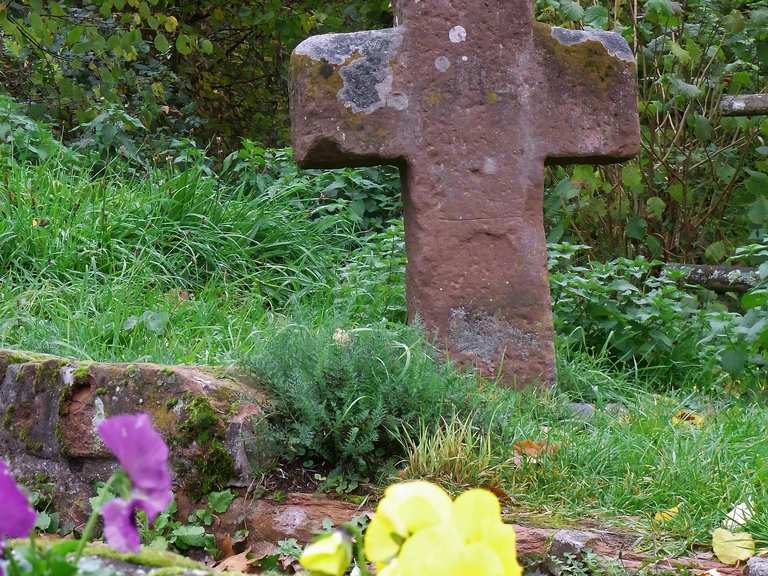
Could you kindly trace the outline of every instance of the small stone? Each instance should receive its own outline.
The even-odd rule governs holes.
[[[587,403],[582,403],[572,402],[567,405],[568,410],[574,418],[578,419],[589,420],[593,418],[596,411],[594,405]]]
[[[748,560],[746,570],[746,576],[768,576],[768,558],[756,556]]]
[[[571,558],[577,558],[588,548],[590,543],[594,542],[599,537],[594,533],[586,531],[563,529],[555,533],[546,558],[545,564],[550,573],[556,576],[560,576],[563,564]]]

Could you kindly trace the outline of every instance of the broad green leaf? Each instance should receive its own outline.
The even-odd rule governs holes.
[[[738,10],[734,9],[727,15],[722,18],[721,22],[725,30],[730,33],[739,33],[744,30],[746,21],[742,13]]]
[[[154,45],[158,52],[162,53],[166,53],[170,48],[170,44],[167,38],[162,32],[158,32],[154,40]]]
[[[722,352],[720,358],[721,364],[724,370],[733,375],[741,374],[745,369],[748,358],[746,353],[740,349],[731,348]]]
[[[587,27],[599,29],[607,29],[609,24],[610,13],[603,5],[594,5],[587,8],[584,13],[584,21]]]
[[[621,176],[623,185],[633,191],[641,191],[643,188],[643,181],[642,174],[638,166],[633,164],[622,166]]]
[[[208,55],[213,54],[214,50],[213,43],[209,39],[205,38],[200,41],[200,51],[204,54]]]
[[[661,220],[664,212],[666,208],[666,204],[663,199],[657,196],[649,198],[646,202],[646,206],[648,213],[657,219]]]
[[[190,44],[190,39],[187,35],[183,34],[179,34],[176,40],[176,48],[180,54],[184,55],[188,55],[192,53],[192,48]]]
[[[217,513],[222,513],[226,512],[234,499],[236,495],[230,490],[225,490],[220,492],[214,492],[208,495],[208,504],[211,509]]]
[[[647,224],[645,220],[639,216],[635,216],[630,219],[627,224],[626,229],[626,233],[628,237],[637,240],[641,240],[645,237],[646,233]]]
[[[571,21],[578,21],[582,19],[585,14],[584,10],[579,3],[572,0],[560,0],[560,11],[565,17]]]
[[[712,243],[706,248],[705,252],[705,256],[708,261],[715,263],[719,263],[726,257],[727,253],[726,247],[724,242],[720,241],[717,241]]]
[[[670,85],[673,93],[677,95],[683,96],[686,98],[696,98],[702,95],[702,90],[697,86],[693,84],[690,84],[681,79],[673,76],[670,80]]]

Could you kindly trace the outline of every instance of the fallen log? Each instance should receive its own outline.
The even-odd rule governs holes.
[[[753,95],[731,96],[725,96],[721,99],[720,106],[721,112],[723,116],[747,116],[768,115],[768,94],[751,94]]]
[[[760,278],[756,268],[726,266],[704,265],[667,264],[663,268],[664,273],[682,273],[682,280],[688,284],[698,285],[718,293],[733,292],[743,294],[754,288],[759,282]]]

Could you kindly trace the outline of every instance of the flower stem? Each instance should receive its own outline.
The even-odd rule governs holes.
[[[102,507],[104,503],[104,497],[94,504],[93,509],[82,533],[78,548],[74,560],[74,565],[77,566],[84,552],[85,548],[92,537],[97,524]],[[108,496],[120,473],[116,473],[112,475],[103,488],[102,495]]]
[[[370,576],[370,572],[368,570],[364,550],[363,537],[362,530],[356,526],[349,524],[347,527],[354,537],[354,545],[356,561],[359,571],[359,576]]]

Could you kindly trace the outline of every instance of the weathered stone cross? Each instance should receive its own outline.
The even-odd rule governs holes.
[[[635,64],[629,47],[618,34],[599,31],[576,31],[550,27],[533,21],[529,0],[396,0],[397,25],[394,29],[312,37],[299,46],[292,57],[291,107],[296,160],[304,167],[324,168],[392,163],[401,166],[408,259],[407,290],[411,320],[417,318],[452,359],[475,365],[488,374],[502,370],[506,384],[552,383],[555,375],[552,319],[543,218],[544,163],[601,163],[630,158],[638,152],[640,141],[636,102]]]

